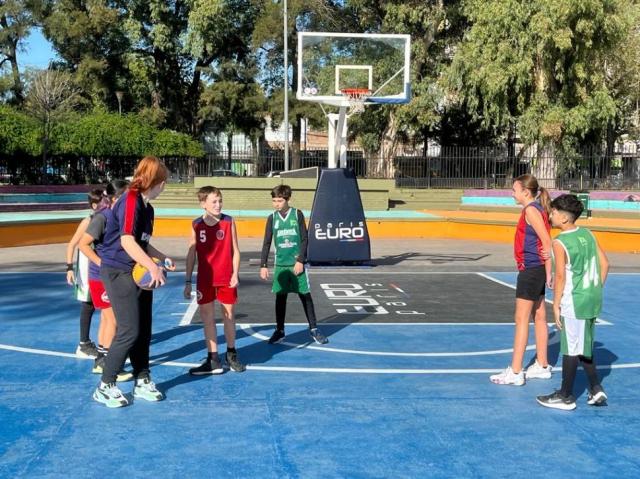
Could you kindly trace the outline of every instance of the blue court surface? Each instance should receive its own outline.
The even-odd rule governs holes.
[[[537,404],[534,396],[551,392],[560,385],[559,337],[551,327],[550,359],[557,367],[551,380],[530,380],[523,388],[492,385],[487,376],[510,364],[515,273],[403,273],[374,268],[348,272],[317,270],[311,272],[316,310],[331,343],[322,346],[311,344],[297,298],[290,296],[286,341],[278,346],[265,342],[273,330],[273,299],[268,286],[255,278],[255,271],[243,275],[237,312],[239,357],[250,366],[244,374],[228,372],[220,376],[190,377],[187,371],[206,356],[196,305],[181,298],[182,284],[177,278],[155,292],[152,376],[167,398],[158,404],[138,400],[123,409],[108,409],[90,399],[99,377],[91,374],[91,360],[76,358],[79,304],[73,300],[62,273],[0,273],[0,477],[147,477],[338,478],[603,477],[640,477],[640,418],[638,297],[640,274],[612,274],[607,282],[605,304],[597,331],[596,361],[610,402],[604,407],[587,406],[584,373],[579,369],[577,381],[578,407],[573,413],[546,409]],[[534,358],[532,337],[525,361]],[[120,385],[130,398],[132,382]],[[225,351],[224,338],[219,324],[220,350]],[[98,321],[95,314],[92,335],[95,339]]]

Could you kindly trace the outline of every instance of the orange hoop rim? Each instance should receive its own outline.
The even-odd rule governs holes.
[[[361,98],[365,96],[367,96],[371,94],[371,90],[370,90],[366,88],[345,88],[340,90],[343,95],[353,98]]]

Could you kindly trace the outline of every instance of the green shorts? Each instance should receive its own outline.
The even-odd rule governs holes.
[[[308,275],[306,268],[300,275],[295,275],[293,266],[275,266],[273,273],[273,281],[272,292],[277,294],[286,293],[294,293],[305,294],[310,292],[310,287]]]
[[[571,356],[583,356],[588,358],[592,357],[594,340],[595,318],[591,319],[578,319],[561,316],[561,319],[563,327],[561,333],[561,354]]]

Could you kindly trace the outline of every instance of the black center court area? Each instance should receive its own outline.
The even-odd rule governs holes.
[[[473,272],[448,273],[444,272],[402,272],[384,271],[385,267],[346,270],[311,268],[310,278],[313,296],[319,323],[343,324],[362,323],[513,323],[514,290],[505,285]],[[241,279],[236,318],[238,323],[269,323],[274,321],[274,296],[270,290],[270,283],[260,280],[257,276],[245,274]],[[306,323],[303,310],[296,295],[291,293],[288,300],[287,324]],[[199,322],[199,314],[193,310],[193,321],[187,316],[184,322]]]

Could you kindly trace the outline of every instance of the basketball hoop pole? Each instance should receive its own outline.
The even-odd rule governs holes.
[[[284,90],[284,170],[289,171],[289,129],[288,106],[288,34],[287,23],[288,21],[287,0],[284,0],[283,5],[284,27],[284,80],[283,84]]]
[[[346,168],[346,163],[347,123],[346,106],[341,106],[339,109],[337,126],[336,129],[334,153],[336,161],[337,163],[339,160],[339,168]]]

